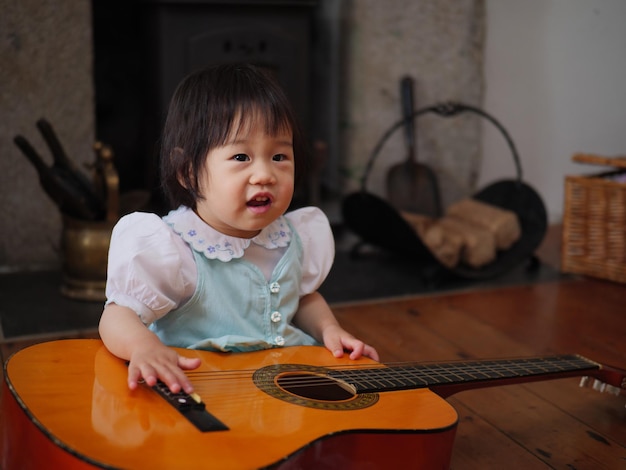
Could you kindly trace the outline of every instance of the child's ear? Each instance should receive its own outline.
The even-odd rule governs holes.
[[[175,167],[178,168],[176,178],[179,184],[185,189],[189,189],[189,183],[191,180],[191,169],[189,163],[184,161],[184,151],[181,147],[177,147],[173,149],[170,158]],[[176,164],[173,162],[185,162],[182,164]]]

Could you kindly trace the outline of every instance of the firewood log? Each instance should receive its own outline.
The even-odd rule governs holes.
[[[501,250],[505,250],[511,247],[521,236],[521,230],[518,218],[515,213],[475,199],[471,199],[467,198],[459,201],[449,206],[446,210],[446,215],[461,219],[467,222],[484,228],[490,231],[494,237],[496,249]]]

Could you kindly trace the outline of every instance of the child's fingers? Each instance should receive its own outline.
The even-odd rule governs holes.
[[[138,368],[131,365],[129,365],[128,370],[128,385],[131,390],[133,390],[137,388],[139,381],[142,377],[140,372]]]
[[[133,366],[132,361],[128,368],[128,384],[130,389],[134,390],[142,380],[148,385],[151,386],[155,385],[157,380],[157,374],[154,368],[146,366],[142,367],[134,365]]]
[[[350,355],[350,359],[357,359],[362,356],[366,356],[378,362],[379,358],[377,351],[374,348],[355,338],[349,338],[344,341],[344,346],[351,351]]]
[[[186,370],[191,370],[196,368],[199,367],[199,366],[201,362],[200,358],[190,358],[183,356],[179,356],[178,361],[178,365],[181,369]]]
[[[172,393],[177,393],[182,389],[189,394],[194,390],[188,378],[180,368],[174,365],[173,367],[160,367],[156,368],[146,364],[139,366],[135,366],[131,364],[128,370],[128,385],[131,390],[135,390],[142,379],[147,386],[153,387],[159,379],[169,388]]]
[[[186,387],[190,388],[191,386],[183,372],[177,366],[175,369],[165,368],[159,371],[158,376],[161,381],[166,384],[172,393],[178,393],[182,389]],[[148,379],[144,377],[144,378],[149,385]]]
[[[363,355],[364,355],[376,361],[379,361],[379,356],[375,348],[366,344],[363,351]]]
[[[350,358],[351,359],[358,359],[363,353],[364,345],[365,344],[360,341],[357,340],[347,341],[346,348],[351,349]]]
[[[159,372],[159,378],[164,382],[173,393],[178,393],[181,389],[188,393],[193,392],[193,386],[184,371],[197,368],[201,362],[200,358],[190,358],[179,355],[177,355],[177,361],[176,365],[169,365]]]
[[[324,337],[324,343],[325,347],[332,353],[334,357],[338,358],[342,357],[344,352],[343,345],[339,337]]]

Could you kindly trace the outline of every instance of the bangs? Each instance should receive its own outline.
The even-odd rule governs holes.
[[[255,127],[263,131],[266,136],[274,137],[288,135],[293,139],[293,124],[287,114],[279,112],[277,108],[271,109],[266,106],[249,102],[243,102],[228,119],[229,125],[225,128],[229,131],[223,137],[221,144],[224,145],[230,141],[235,140],[240,136],[245,136]]]

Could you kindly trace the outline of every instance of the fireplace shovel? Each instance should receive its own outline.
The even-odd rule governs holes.
[[[407,149],[407,159],[402,163],[392,166],[389,170],[387,176],[387,196],[390,203],[396,210],[416,213],[436,218],[441,215],[441,205],[437,177],[431,168],[418,162],[416,156],[416,147],[413,94],[413,79],[409,76],[404,76],[400,82],[402,112],[404,123],[405,138]]]

